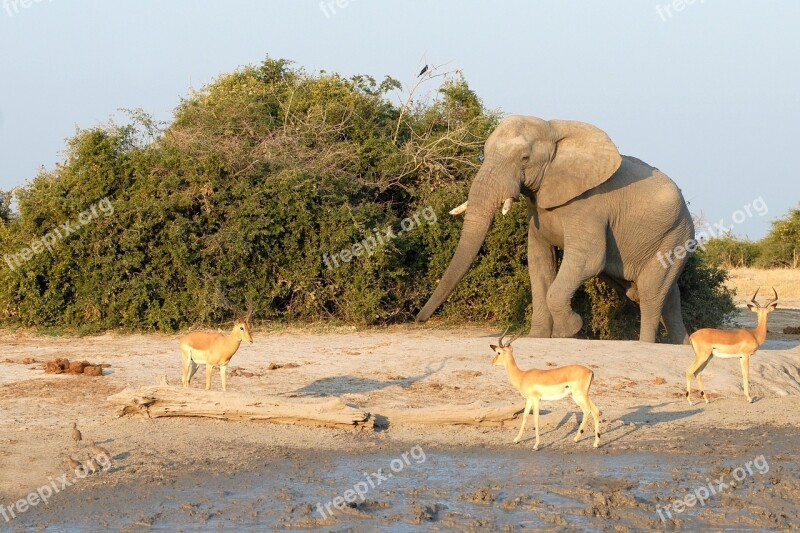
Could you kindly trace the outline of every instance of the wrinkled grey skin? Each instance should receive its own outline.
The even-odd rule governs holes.
[[[680,190],[671,179],[656,169],[633,157],[621,156],[608,136],[598,128],[581,122],[556,120],[548,121],[533,117],[510,116],[500,123],[485,142],[484,161],[471,186],[462,231],[457,249],[437,288],[416,318],[424,322],[442,304],[465,274],[479,251],[495,213],[507,198],[525,197],[529,215],[528,256],[533,305],[531,337],[572,337],[582,328],[582,318],[571,309],[570,299],[585,280],[598,274],[641,306],[640,341],[655,342],[659,322],[662,317],[672,343],[688,343],[688,338],[681,316],[680,297],[676,282],[688,258],[677,258],[673,251],[695,237],[693,223]],[[564,250],[561,268],[556,272],[554,246]]]

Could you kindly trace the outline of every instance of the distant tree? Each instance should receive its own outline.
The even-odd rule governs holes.
[[[759,243],[743,239],[739,239],[730,233],[723,236],[711,238],[706,242],[701,249],[701,254],[709,264],[727,269],[748,267],[753,266],[760,254],[761,249]]]
[[[11,206],[12,196],[12,192],[8,192],[0,190],[0,222],[6,224],[11,221],[12,213]]]
[[[765,268],[800,268],[800,208],[794,208],[784,217],[772,222],[772,228],[769,234],[760,242],[761,252],[758,264]]]

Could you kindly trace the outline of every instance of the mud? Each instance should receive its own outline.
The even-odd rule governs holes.
[[[669,528],[789,529],[800,522],[800,465],[795,429],[764,427],[745,430],[691,432],[677,436],[682,445],[666,452],[657,441],[641,442],[640,451],[612,449],[549,449],[533,452],[529,444],[488,449],[430,446],[401,465],[396,461],[414,445],[390,445],[377,452],[363,453],[275,449],[245,451],[234,469],[201,456],[192,465],[181,462],[165,465],[150,474],[115,482],[115,475],[134,467],[123,457],[117,458],[111,470],[90,478],[12,521],[12,530],[75,531],[104,529],[170,531],[285,529],[322,529],[332,531],[417,530],[506,531],[559,528],[627,531]],[[330,502],[377,472],[385,479],[377,481],[338,509]],[[702,504],[688,495],[708,493]],[[684,509],[675,510],[677,500],[684,501]]]

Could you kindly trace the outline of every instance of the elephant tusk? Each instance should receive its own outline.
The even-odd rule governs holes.
[[[503,215],[506,215],[511,208],[512,207],[513,199],[513,198],[508,197],[504,202],[502,207],[502,211],[501,211]]]
[[[464,203],[453,209],[449,211],[450,216],[451,215],[458,215],[462,213],[467,210],[468,201],[465,201]]]

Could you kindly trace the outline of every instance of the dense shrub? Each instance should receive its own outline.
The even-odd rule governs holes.
[[[751,267],[758,258],[760,253],[760,248],[759,244],[748,240],[739,239],[729,234],[722,237],[712,238],[705,242],[701,253],[708,263],[725,269]]]
[[[706,261],[713,265],[728,269],[733,268],[751,267],[768,268],[800,268],[800,208],[792,210],[785,216],[772,222],[772,229],[766,237],[756,242],[740,239],[730,234],[717,238],[710,239],[704,246],[703,255]]]
[[[769,234],[760,242],[761,253],[756,265],[765,268],[800,268],[800,208],[790,210],[785,217],[772,222],[772,228]]]
[[[12,217],[11,203],[12,197],[12,193],[0,190],[0,224],[6,224],[10,222]]]
[[[172,122],[163,129],[142,112],[131,112],[131,123],[83,129],[68,141],[66,161],[17,190],[17,213],[0,209],[0,253],[9,256],[35,244],[106,197],[113,207],[113,215],[102,213],[12,269],[4,264],[0,276],[0,320],[9,325],[76,328],[86,333],[110,328],[169,331],[230,318],[215,298],[220,290],[236,303],[252,298],[260,319],[304,321],[333,320],[356,324],[380,324],[409,320],[430,295],[455,250],[462,222],[446,212],[463,201],[479,162],[483,142],[500,117],[487,109],[459,75],[448,75],[433,99],[394,106],[386,95],[400,85],[389,77],[379,83],[367,76],[311,75],[283,60],[268,60],[223,76],[180,102]],[[508,216],[497,218],[475,264],[441,311],[444,320],[527,323],[531,305],[526,260],[526,212],[519,203]],[[606,338],[637,337],[628,330],[630,309],[621,311],[615,295],[589,283],[588,335]],[[385,234],[389,228],[400,235],[346,261],[341,252]],[[729,312],[722,304],[697,319],[715,325]],[[690,317],[699,297],[691,292],[684,301]],[[722,301],[721,279],[706,279]],[[690,277],[706,268],[696,260],[687,273]]]

